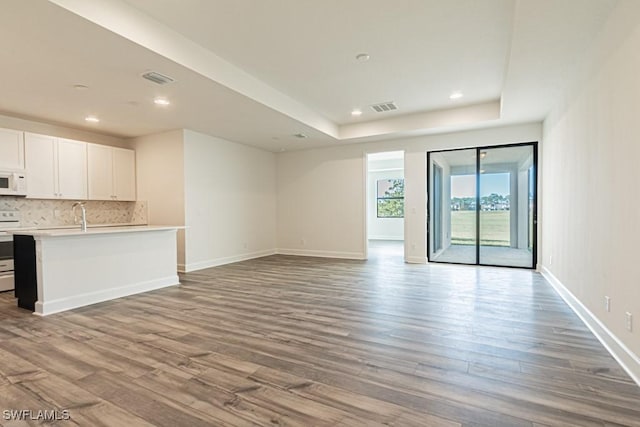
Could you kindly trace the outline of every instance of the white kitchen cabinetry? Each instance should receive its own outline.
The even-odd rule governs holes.
[[[0,170],[22,170],[25,168],[24,157],[24,145],[23,132],[9,129],[0,129]]]
[[[131,150],[94,144],[88,144],[88,192],[90,200],[105,200],[136,201],[135,161],[135,152]]]
[[[87,143],[37,134],[25,133],[25,159],[27,175],[27,197],[42,199],[64,199],[87,200]]]

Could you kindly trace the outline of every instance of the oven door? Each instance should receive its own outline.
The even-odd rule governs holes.
[[[10,291],[10,290],[14,289],[14,277],[13,244],[13,240],[12,236],[0,231],[0,292]]]
[[[5,232],[0,232],[0,275],[8,272],[12,273],[14,269],[13,260],[13,240],[11,235],[7,235]]]

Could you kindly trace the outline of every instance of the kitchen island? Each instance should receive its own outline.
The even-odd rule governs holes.
[[[176,237],[179,227],[169,226],[127,226],[90,228],[86,232],[79,229],[19,230],[10,231],[14,237],[15,291],[19,306],[33,311],[39,315],[46,315],[126,296],[179,284],[177,272],[177,250]]]

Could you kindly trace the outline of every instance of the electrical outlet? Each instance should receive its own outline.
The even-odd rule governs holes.
[[[549,265],[553,265],[553,255],[549,255]]]
[[[300,242],[301,245],[304,246],[306,245],[306,241],[305,239],[301,239]]]
[[[607,312],[610,312],[611,310],[611,301],[609,296],[605,296],[605,308]]]
[[[243,248],[246,249],[248,248],[248,243],[245,242],[243,245]]]
[[[626,317],[626,329],[630,332],[632,332],[633,328],[632,327],[632,315],[629,311],[625,313]]]

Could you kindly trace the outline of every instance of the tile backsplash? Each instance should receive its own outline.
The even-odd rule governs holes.
[[[72,211],[73,200],[45,200],[6,196],[0,196],[0,210],[15,210],[21,212],[21,227],[44,227],[74,225],[74,219]],[[147,201],[132,202],[116,201],[85,201],[85,205],[88,224],[115,224],[124,223],[147,224]]]

